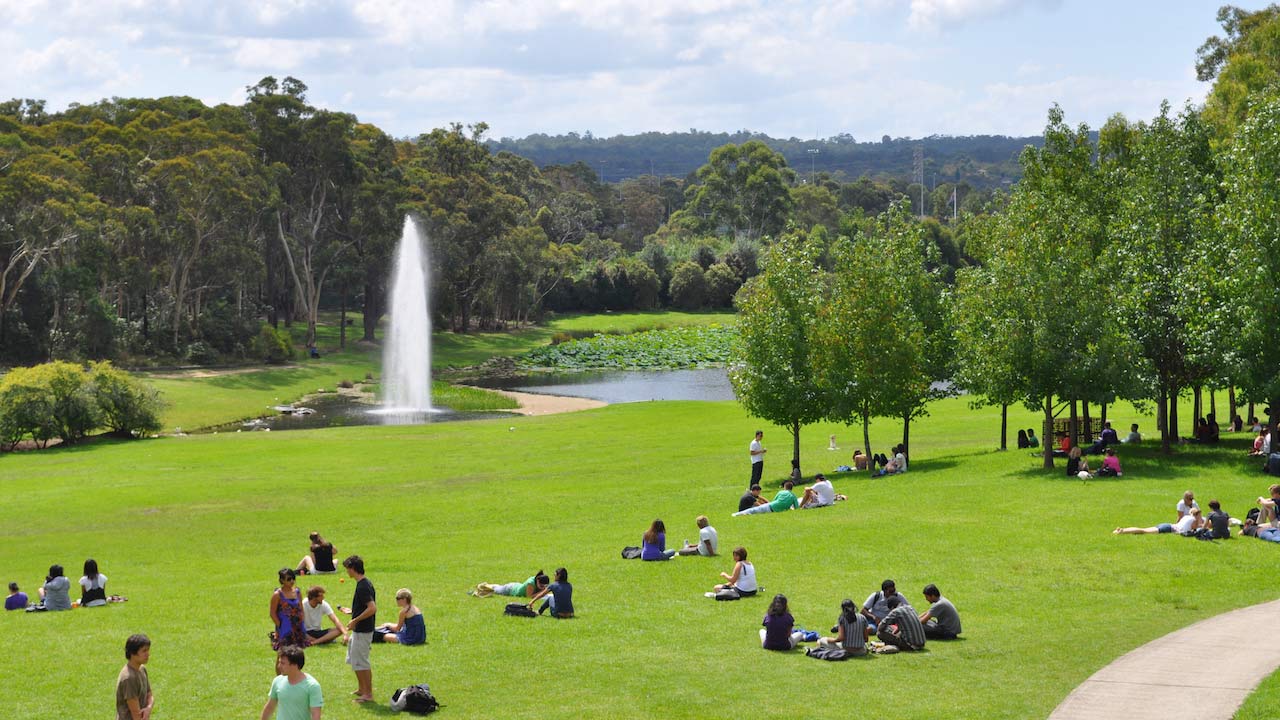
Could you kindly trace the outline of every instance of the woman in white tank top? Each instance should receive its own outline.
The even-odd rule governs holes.
[[[720,572],[721,577],[727,582],[713,586],[715,590],[707,595],[714,596],[724,593],[733,593],[737,597],[754,595],[758,589],[756,574],[753,564],[747,561],[747,550],[740,546],[731,551],[735,562],[732,574]]]

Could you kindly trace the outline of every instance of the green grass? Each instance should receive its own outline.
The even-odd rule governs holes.
[[[354,708],[344,697],[355,685],[338,646],[309,650],[307,668],[326,688],[328,720],[380,715],[393,688],[426,680],[456,718],[708,718],[738,711],[769,718],[846,715],[850,696],[867,698],[866,713],[889,707],[894,718],[1043,718],[1069,691],[1103,665],[1138,645],[1213,614],[1274,598],[1275,545],[1246,539],[1209,543],[1168,536],[1111,536],[1113,526],[1170,521],[1175,501],[1187,487],[1240,516],[1268,482],[1243,457],[1243,433],[1216,449],[1194,448],[1162,460],[1151,446],[1122,449],[1123,479],[1083,482],[1044,472],[1026,452],[994,452],[999,410],[972,411],[950,399],[913,427],[912,471],[896,478],[836,475],[834,485],[852,499],[831,509],[730,519],[748,475],[746,445],[758,424],[733,403],[639,403],[559,416],[408,427],[365,427],[283,433],[226,434],[98,444],[7,456],[0,465],[6,517],[0,560],[6,576],[32,592],[51,562],[63,563],[75,581],[84,557],[94,556],[128,603],[96,610],[0,617],[9,660],[0,664],[0,717],[105,717],[125,636],[142,630],[154,639],[150,672],[163,718],[254,717],[272,675],[267,607],[278,567],[297,563],[310,530],[321,530],[343,552],[364,555],[388,621],[395,588],[410,587],[427,616],[429,644],[421,648],[376,647],[373,659],[378,708]],[[861,601],[889,576],[916,602],[922,585],[935,581],[963,614],[964,640],[930,643],[926,652],[831,664],[759,649],[756,631],[770,595],[785,592],[800,626],[829,629],[845,596]],[[667,521],[671,543],[695,535],[693,518],[708,513],[725,548],[748,547],[767,597],[720,604],[701,597],[730,562],[692,557],[654,564],[618,559],[656,516]],[[504,619],[501,600],[468,598],[463,590],[478,581],[505,582],[568,566],[580,617],[571,621]],[[844,463],[859,429],[818,425],[804,431],[805,474]],[[776,488],[790,445],[785,431],[766,426],[766,479]],[[877,449],[897,440],[898,426],[883,421],[872,428]],[[352,585],[326,577],[331,600],[347,604]],[[1011,411],[1011,426],[1038,424],[1033,414]],[[845,450],[824,450],[833,431]]]
[[[1280,715],[1276,708],[1280,702],[1280,672],[1276,672],[1262,681],[1233,717],[1234,720],[1273,720]],[[1241,648],[1246,651],[1247,644],[1241,642]]]

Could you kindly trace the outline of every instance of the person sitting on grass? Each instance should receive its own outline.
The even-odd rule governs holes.
[[[1030,446],[1027,435],[1025,430],[1019,429],[1017,432],[1017,449],[1028,449]]]
[[[1082,477],[1080,473],[1084,473],[1091,477],[1087,460],[1083,456],[1082,450],[1078,447],[1074,447],[1069,451],[1065,474],[1069,477]]]
[[[641,559],[647,561],[659,561],[668,560],[675,556],[676,549],[667,550],[665,546],[665,524],[659,519],[655,519],[648,530],[642,536],[642,546]]]
[[[845,599],[841,605],[841,613],[832,631],[836,633],[835,637],[823,637],[818,640],[818,647],[843,649],[848,655],[862,656],[867,654],[866,641],[871,632],[866,619],[858,611],[857,605],[850,599]]]
[[[96,560],[90,558],[85,561],[83,569],[83,576],[78,580],[82,590],[82,596],[80,602],[80,607],[93,607],[104,606],[108,603],[105,588],[108,579],[104,574],[100,573]]]
[[[1098,439],[1088,448],[1084,452],[1084,454],[1096,454],[1102,451],[1111,445],[1118,444],[1119,440],[1116,432],[1112,427],[1110,421],[1106,421]]]
[[[301,559],[296,569],[296,573],[300,575],[313,574],[335,574],[337,570],[334,560],[336,549],[332,544],[326,540],[317,532],[311,532],[309,536],[310,544],[309,553]]]
[[[727,582],[713,586],[713,591],[705,594],[718,600],[736,600],[741,598],[754,596],[758,590],[758,585],[754,565],[747,560],[747,550],[740,545],[731,552],[735,563],[731,574],[721,572],[720,576]]]
[[[1229,515],[1221,510],[1220,503],[1216,498],[1209,502],[1210,512],[1206,520],[1206,527],[1211,528],[1211,536],[1215,539],[1228,539],[1231,537],[1230,532],[1231,519]]]
[[[44,610],[53,611],[71,610],[72,606],[69,594],[70,582],[65,575],[62,565],[55,564],[50,566],[49,573],[43,586],[38,589],[41,600],[41,606]]]
[[[1198,503],[1195,499],[1193,491],[1189,490],[1184,493],[1182,498],[1178,503],[1176,507],[1177,515],[1177,519],[1180,520],[1185,516],[1189,514],[1192,509],[1199,509]]]
[[[924,587],[922,592],[926,600],[930,605],[928,610],[920,614],[918,618],[922,624],[926,638],[933,639],[950,640],[956,638],[962,631],[959,615],[951,601],[941,596],[940,592],[935,584],[930,583]]]
[[[494,595],[531,598],[549,585],[549,577],[540,569],[535,575],[522,582],[515,582],[503,584],[485,583],[478,583],[475,588],[467,593],[478,597],[488,597]]]
[[[1137,423],[1133,423],[1131,426],[1130,433],[1120,441],[1123,443],[1128,444],[1134,444],[1142,442],[1142,437],[1139,431],[1139,427]]]
[[[852,458],[853,468],[856,471],[863,471],[868,469],[869,465],[869,458],[859,449],[854,451]]]
[[[1100,477],[1118,477],[1123,475],[1115,449],[1111,447],[1106,447],[1101,469],[1097,472]]]
[[[879,624],[877,634],[880,641],[907,651],[918,651],[923,649],[926,643],[926,636],[924,628],[913,608],[900,594],[888,598],[888,613]]]
[[[836,499],[836,494],[830,481],[826,479],[824,474],[820,473],[815,475],[815,481],[814,485],[805,489],[800,504],[800,509],[806,509],[822,507],[833,505]]]
[[[9,594],[6,598],[5,603],[5,610],[14,610],[23,609],[29,604],[29,599],[27,594],[20,591],[18,583],[14,582],[9,582]]]
[[[1204,525],[1200,509],[1196,506],[1191,512],[1175,523],[1162,523],[1152,527],[1116,527],[1112,534],[1166,534],[1175,533],[1186,536],[1193,533]]]
[[[699,542],[695,545],[685,544],[677,553],[681,555],[699,555],[707,557],[717,556],[718,548],[718,535],[714,527],[710,526],[709,520],[705,515],[701,515],[696,518],[696,523],[699,529]]]
[[[405,587],[396,591],[395,599],[400,609],[396,623],[383,623],[374,628],[373,643],[388,643],[406,645],[415,645],[424,644],[426,640],[425,618],[422,612],[413,602],[412,592]]]
[[[1259,456],[1263,455],[1263,447],[1266,437],[1266,432],[1265,428],[1260,428],[1258,430],[1252,446],[1252,450],[1247,453],[1248,456]]]
[[[546,598],[538,610],[539,615],[548,610],[553,618],[572,618],[574,614],[574,608],[572,602],[572,586],[569,582],[566,568],[562,567],[555,570],[555,581],[531,599],[529,605],[530,609],[539,598]]]
[[[899,444],[894,449],[895,454],[893,458],[885,458],[882,469],[877,475],[891,475],[906,472],[907,468],[907,463],[905,455],[905,445]]]
[[[896,583],[891,579],[887,579],[882,582],[881,590],[871,594],[863,604],[861,612],[866,619],[872,632],[878,630],[878,625],[888,613],[889,609],[888,600],[895,596],[905,602],[906,598],[896,591]]]
[[[762,622],[763,628],[759,631],[762,647],[767,650],[786,651],[793,650],[803,638],[803,634],[794,630],[794,619],[789,611],[787,598],[783,594],[779,594],[774,597]]]
[[[347,629],[324,598],[326,593],[324,586],[315,585],[308,590],[306,599],[302,605],[304,624],[311,645],[326,644],[346,635]],[[329,618],[335,626],[327,630],[323,630],[323,621],[325,617]]]
[[[1028,447],[1032,449],[1040,447],[1040,441],[1033,428],[1029,428],[1027,431],[1027,437]]]
[[[1053,453],[1054,456],[1068,456],[1072,448],[1072,442],[1070,436],[1066,431],[1056,433],[1057,442],[1057,446]]]
[[[1268,524],[1272,527],[1280,527],[1280,522],[1277,517],[1278,511],[1280,508],[1280,484],[1274,484],[1269,487],[1269,498],[1258,497],[1256,501],[1261,510],[1260,519],[1260,524]]]
[[[740,512],[767,503],[767,499],[761,496],[761,486],[757,484],[753,484],[748,491],[740,499],[738,510]]]
[[[734,513],[733,516],[777,512],[782,512],[799,506],[799,500],[792,491],[794,483],[789,480],[784,483],[783,487],[769,503],[763,504]]]

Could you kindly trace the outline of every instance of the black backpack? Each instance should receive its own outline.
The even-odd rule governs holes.
[[[438,702],[431,692],[428,685],[424,683],[396,690],[392,696],[391,706],[393,710],[399,710],[412,713],[425,715],[435,711],[440,707]]]
[[[621,552],[622,559],[637,559],[641,557],[642,553],[642,548],[637,546],[625,546]]]
[[[807,649],[805,654],[809,657],[830,661],[844,661],[849,659],[850,655],[842,648],[830,647],[816,647]]]
[[[520,603],[508,603],[504,610],[504,615],[523,617],[538,617],[538,613],[531,609],[528,605]]]

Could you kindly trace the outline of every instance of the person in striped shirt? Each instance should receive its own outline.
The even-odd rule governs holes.
[[[832,631],[837,633],[835,637],[823,637],[818,640],[818,646],[829,648],[841,648],[851,655],[861,656],[867,654],[866,639],[870,633],[866,618],[859,613],[857,605],[850,599],[845,599],[841,606],[841,614],[838,619],[837,624]]]
[[[902,650],[917,651],[924,648],[926,641],[924,628],[911,605],[899,596],[894,595],[888,598],[889,612],[879,625],[878,638],[887,644],[896,646]]]

